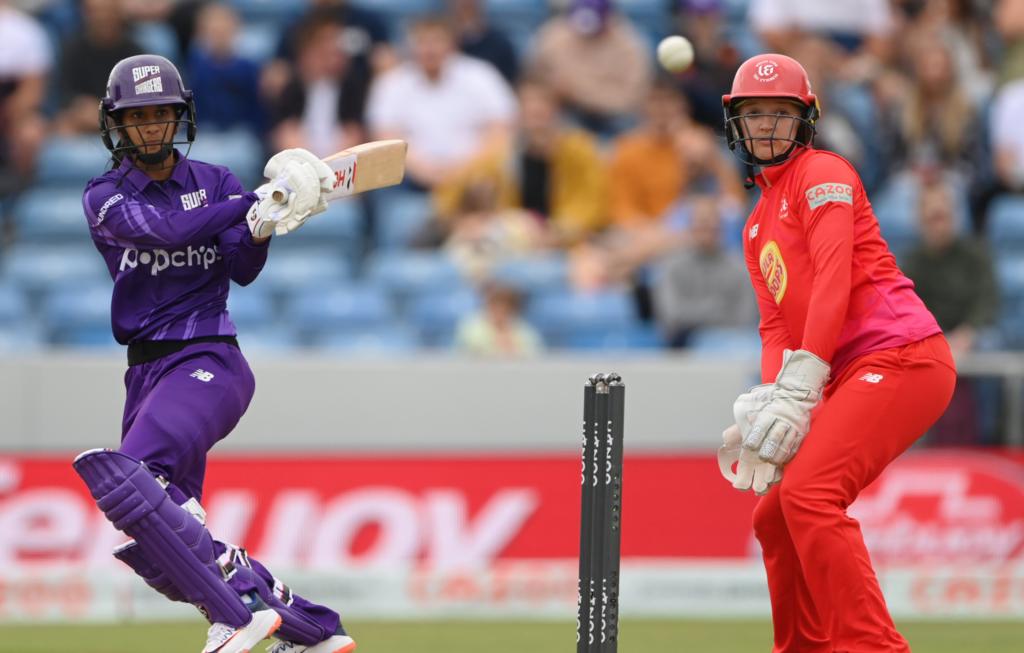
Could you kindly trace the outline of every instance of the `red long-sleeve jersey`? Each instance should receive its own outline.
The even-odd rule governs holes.
[[[745,226],[744,254],[759,305],[763,382],[772,382],[781,366],[783,349],[806,349],[832,365],[832,378],[836,378],[846,364],[869,352],[910,344],[942,331],[913,289],[913,283],[902,274],[881,235],[877,221],[857,173],[847,161],[834,153],[806,148],[781,165],[765,168],[755,179],[763,193]]]

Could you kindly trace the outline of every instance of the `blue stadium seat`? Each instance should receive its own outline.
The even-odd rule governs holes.
[[[761,340],[756,328],[706,328],[695,331],[689,344],[689,350],[696,355],[704,356],[746,358],[759,356],[761,351]]]
[[[37,163],[37,183],[41,185],[53,185],[60,184],[74,187],[80,195],[87,181],[96,176],[100,175],[108,169],[111,158],[110,152],[103,146],[98,137],[92,136],[69,137],[53,136],[48,138],[42,146]]]
[[[16,239],[19,243],[53,243],[59,241],[77,241],[84,244],[91,243],[88,224],[85,217],[82,202],[82,190],[78,188],[50,187],[34,187],[25,193],[14,206],[13,211]]]
[[[287,249],[275,250],[276,244],[272,244],[265,267],[255,283],[272,292],[287,295],[291,295],[303,290],[325,290],[347,282],[351,277],[351,269],[349,263],[336,249],[319,247],[310,247],[306,249]]]
[[[173,29],[166,22],[150,21],[135,22],[132,36],[141,47],[144,52],[162,56],[174,62],[181,62],[181,55],[177,38]]]
[[[304,248],[313,245],[330,246],[350,256],[356,253],[361,242],[364,225],[364,217],[361,203],[354,200],[337,200],[329,203],[327,209],[321,214],[313,216],[298,230],[282,238],[276,238],[272,247],[278,251],[283,249]]]
[[[124,351],[124,346],[117,343],[113,336],[109,324],[105,327],[93,326],[86,326],[60,331],[52,335],[50,339],[51,344],[59,346],[104,351]]]
[[[248,325],[239,328],[238,338],[240,347],[247,355],[252,352],[289,352],[300,348],[303,344],[298,330],[288,325],[274,324],[266,324],[264,325]]]
[[[196,160],[229,168],[241,182],[244,188],[250,189],[256,186],[262,178],[262,172],[265,161],[263,145],[253,134],[242,129],[235,129],[226,131],[201,130],[189,153],[189,157]]]
[[[253,21],[275,21],[279,24],[293,19],[308,9],[310,3],[306,0],[292,0],[288,1],[276,0],[229,0],[229,4],[237,10],[245,23]]]
[[[3,328],[21,323],[30,317],[30,306],[23,293],[13,285],[5,283],[0,283],[0,328]]]
[[[391,189],[374,194],[377,246],[383,249],[398,249],[407,247],[413,239],[429,222],[432,212],[429,195],[397,189]]]
[[[439,12],[443,9],[443,0],[374,0],[365,6],[383,14],[388,21],[395,24],[413,17],[420,15]]]
[[[242,58],[261,63],[273,58],[276,52],[282,29],[281,23],[267,20],[262,18],[257,22],[246,22],[241,25],[235,44],[235,54]],[[283,2],[267,0],[259,3],[273,7],[282,7],[291,4]]]
[[[277,316],[272,298],[268,290],[261,284],[257,282],[245,287],[232,286],[227,301],[228,311],[232,321],[240,330],[271,325],[275,322]]]
[[[416,334],[407,327],[400,325],[393,325],[371,329],[363,329],[340,332],[330,332],[319,334],[313,341],[313,346],[332,354],[340,354],[345,356],[374,357],[405,355],[416,352],[421,346]]]
[[[18,245],[10,249],[9,253],[0,263],[0,277],[5,279],[33,293],[39,292],[51,287],[57,287],[77,283],[94,282],[109,278],[109,274],[102,258],[92,245],[76,246],[62,246]]]
[[[1015,253],[999,252],[995,259],[995,270],[1001,297],[1005,304],[1024,302],[1024,248]]]
[[[447,346],[452,342],[454,334],[460,320],[472,314],[480,308],[481,299],[477,293],[467,287],[453,292],[438,292],[417,296],[408,307],[407,316],[420,335],[421,340],[424,345],[435,347]]]
[[[997,196],[988,207],[987,224],[987,229],[991,246],[995,252],[1024,252],[1024,197],[1008,194]]]
[[[526,294],[548,293],[566,289],[568,281],[568,260],[563,253],[525,256],[504,260],[497,264],[490,276],[495,281],[512,287]]]
[[[51,339],[61,341],[66,333],[75,332],[105,331],[111,338],[111,283],[100,283],[53,288],[43,299],[40,310],[40,317],[44,329]]]
[[[44,347],[45,341],[40,330],[33,322],[25,321],[0,326],[0,350],[5,358],[18,355],[30,354]]]
[[[326,290],[320,289],[302,291],[287,301],[285,313],[294,327],[304,333],[315,334],[330,331],[344,331],[379,328],[393,324],[396,318],[394,308],[387,294],[377,287],[363,284],[354,284]]]
[[[527,310],[527,317],[542,333],[549,344],[559,347],[571,337],[584,338],[582,334],[624,330],[636,324],[636,313],[632,297],[625,291],[608,290],[595,293],[558,292],[540,296],[531,301]]]
[[[561,344],[568,349],[581,350],[600,350],[621,351],[628,350],[632,353],[645,352],[653,353],[662,351],[666,346],[662,335],[655,326],[647,324],[636,324],[623,329],[584,331],[567,335]]]
[[[451,259],[442,252],[432,251],[422,251],[410,252],[399,251],[375,253],[368,262],[368,279],[373,282],[379,284],[397,297],[401,298],[436,291],[447,291],[461,287],[463,283],[460,272]]]

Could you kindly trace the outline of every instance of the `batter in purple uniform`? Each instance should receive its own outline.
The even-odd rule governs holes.
[[[197,133],[193,100],[172,63],[155,55],[139,55],[120,61],[112,70],[100,110],[101,136],[114,161],[113,169],[89,182],[82,200],[91,235],[113,278],[112,322],[115,339],[128,347],[127,395],[119,450],[91,450],[76,457],[75,466],[108,519],[132,538],[113,553],[169,599],[195,604],[211,623],[203,653],[243,653],[271,634],[280,639],[267,650],[273,653],[342,653],[355,649],[336,612],[298,596],[241,548],[215,540],[205,528],[201,502],[207,452],[236,426],[254,394],[254,377],[235,340],[236,330],[225,307],[231,280],[244,286],[257,278],[266,260],[270,236],[288,234],[324,208],[323,191],[329,190],[333,172],[305,150],[287,150],[270,159],[265,170],[272,181],[248,193],[228,169],[190,159],[174,146],[190,146]]]

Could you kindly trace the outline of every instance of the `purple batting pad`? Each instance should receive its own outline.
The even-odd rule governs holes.
[[[215,554],[213,539],[201,523],[173,501],[142,463],[122,453],[106,450],[90,450],[79,455],[74,462],[75,471],[82,477],[99,507],[114,526],[136,540],[142,554],[165,573],[168,579],[213,622],[223,623],[240,628],[251,620],[250,612],[236,592],[226,583]]]
[[[151,562],[142,552],[136,541],[132,540],[116,548],[113,552],[114,557],[126,564],[150,586],[171,600],[181,602],[189,602],[185,596],[164,573]]]

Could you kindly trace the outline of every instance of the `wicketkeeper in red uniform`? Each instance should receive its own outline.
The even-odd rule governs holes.
[[[736,74],[730,95],[722,97],[728,145],[747,166],[762,195],[744,228],[744,254],[759,304],[762,384],[736,399],[735,422],[723,435],[722,470],[738,489],[752,489],[762,496],[753,514],[753,528],[763,550],[771,599],[776,653],[870,653],[910,651],[888,612],[858,524],[846,509],[889,463],[918,439],[945,410],[955,385],[955,365],[943,333],[891,255],[857,173],[843,157],[811,147],[820,108],[801,64],[780,54],[762,54],[745,61]]]

